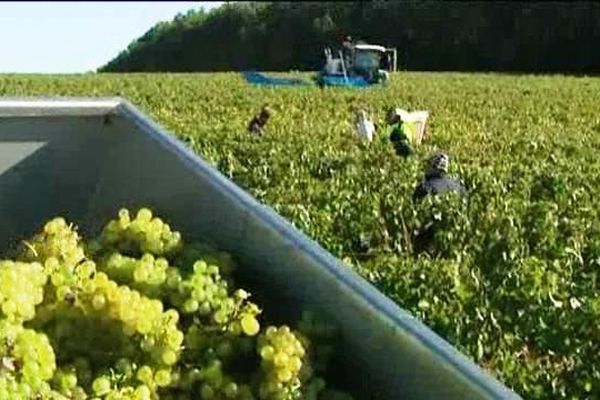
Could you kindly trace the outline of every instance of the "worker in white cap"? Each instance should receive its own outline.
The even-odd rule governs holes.
[[[425,179],[417,186],[413,195],[413,200],[418,201],[428,195],[435,195],[442,194],[453,191],[462,195],[466,195],[466,189],[462,183],[452,178],[448,175],[449,157],[446,153],[436,153],[429,159],[428,168],[425,174]]]
[[[416,203],[428,196],[432,196],[443,195],[451,192],[455,192],[461,196],[466,196],[467,191],[463,183],[448,176],[449,156],[444,153],[436,153],[428,160],[428,164],[424,179],[416,188],[413,194],[413,201]],[[435,237],[436,232],[439,228],[440,222],[433,219],[424,223],[417,231],[412,240],[414,250],[418,253],[425,251],[429,252]]]
[[[376,127],[372,120],[369,117],[364,109],[358,109],[356,112],[356,118],[355,127],[359,137],[364,141],[368,142],[368,143],[372,142]]]

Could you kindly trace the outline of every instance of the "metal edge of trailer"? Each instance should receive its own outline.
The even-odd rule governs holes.
[[[127,117],[166,149],[175,152],[177,157],[195,173],[210,180],[219,187],[229,196],[244,206],[261,221],[269,226],[324,268],[325,272],[333,276],[376,313],[399,327],[416,341],[422,344],[432,357],[451,367],[456,375],[492,399],[521,399],[518,395],[482,369],[433,331],[380,292],[371,284],[355,272],[342,265],[340,261],[303,233],[269,207],[263,205],[208,164],[166,130],[139,110],[128,101],[120,97],[11,97],[0,98],[0,117],[55,116],[71,116],[119,114]]]
[[[47,116],[100,116],[108,114],[112,111],[122,102],[122,98],[114,97],[82,98],[78,97],[0,97],[0,117],[24,117]]]

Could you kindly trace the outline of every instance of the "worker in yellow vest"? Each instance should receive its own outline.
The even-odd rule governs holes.
[[[393,144],[397,155],[407,157],[414,153],[413,146],[416,141],[417,130],[415,125],[412,123],[405,120],[406,111],[396,108],[391,108],[388,114],[388,123],[393,127],[390,136],[390,140]]]

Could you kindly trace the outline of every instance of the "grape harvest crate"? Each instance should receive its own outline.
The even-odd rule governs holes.
[[[189,150],[172,136],[125,100],[118,98],[51,98],[0,98],[0,215],[2,219],[0,242],[5,249],[17,238],[27,237],[49,218],[60,215],[78,224],[83,234],[96,230],[122,207],[149,206],[186,236],[205,240],[230,253],[240,262],[240,280],[269,300],[288,321],[299,316],[302,310],[312,310],[335,322],[342,332],[332,369],[345,381],[348,389],[362,399],[514,399],[521,398],[482,370],[446,342],[270,209],[262,205]]]

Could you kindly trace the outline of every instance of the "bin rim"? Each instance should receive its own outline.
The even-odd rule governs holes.
[[[109,114],[126,100],[121,97],[109,97],[107,96],[95,97],[46,96],[42,97],[24,96],[12,97],[0,96],[0,117],[52,116],[81,116],[86,115],[91,116],[96,115],[100,116]]]
[[[491,399],[521,399],[519,395],[499,381],[419,320],[395,303],[359,274],[345,266],[342,262],[268,206],[264,205],[203,160],[200,156],[186,146],[171,132],[164,128],[136,107],[124,97],[75,97],[53,96],[42,97],[26,96],[22,97],[0,97],[0,117],[20,117],[36,115],[59,116],[80,116],[87,112],[91,115],[99,115],[118,114],[128,118],[161,145],[174,153],[195,174],[207,177],[222,190],[248,208],[248,212],[254,214],[272,229],[276,231],[286,240],[292,243],[308,257],[324,267],[324,271],[333,277],[361,302],[395,327],[401,329],[414,341],[421,344],[431,356],[444,364],[452,366],[457,375]]]

